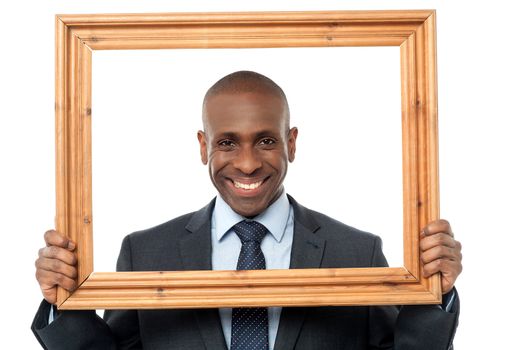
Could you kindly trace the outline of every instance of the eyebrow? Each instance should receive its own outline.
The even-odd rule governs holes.
[[[219,139],[226,138],[230,138],[235,139],[237,138],[237,134],[233,132],[225,132],[220,134],[215,138]]]
[[[219,139],[226,138],[237,139],[239,138],[239,134],[234,132],[225,132],[220,134],[215,138]],[[255,136],[256,139],[266,136],[271,136],[275,137],[275,132],[268,130],[263,130],[256,133]]]
[[[258,132],[256,135],[255,134],[256,138],[260,138],[266,136],[274,136],[275,134],[276,133],[269,130],[265,130]]]

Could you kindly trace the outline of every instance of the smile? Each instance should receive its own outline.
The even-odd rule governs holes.
[[[259,188],[263,182],[263,180],[256,182],[248,184],[243,183],[233,180],[234,187],[246,190],[251,190]]]

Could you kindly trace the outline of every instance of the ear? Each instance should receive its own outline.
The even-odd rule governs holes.
[[[288,147],[288,158],[289,162],[293,162],[295,158],[296,146],[296,139],[298,134],[298,130],[295,126],[289,130],[287,143]]]
[[[200,145],[200,149],[201,161],[205,166],[208,162],[208,158],[207,145],[206,136],[204,132],[204,131],[199,130],[197,134],[197,137]]]

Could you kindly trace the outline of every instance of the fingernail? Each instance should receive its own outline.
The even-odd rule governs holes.
[[[71,241],[69,241],[68,244],[68,249],[70,250],[74,250],[75,248],[75,243]]]

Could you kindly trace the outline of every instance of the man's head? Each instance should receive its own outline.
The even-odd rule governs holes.
[[[205,95],[202,114],[204,131],[198,131],[202,163],[209,166],[209,171],[212,182],[222,197],[235,212],[247,217],[252,217],[261,213],[283,193],[283,183],[287,170],[287,163],[294,161],[297,128],[289,129],[289,110],[286,97],[281,88],[270,79],[258,73],[247,71],[239,71],[226,76],[214,84]]]

